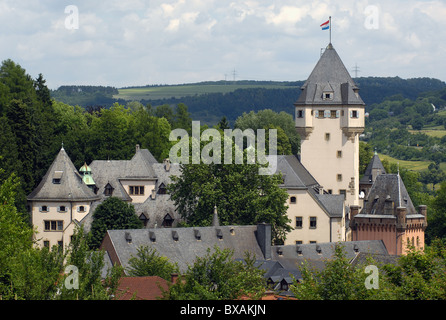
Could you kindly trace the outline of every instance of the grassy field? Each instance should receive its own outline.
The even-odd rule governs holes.
[[[424,128],[421,130],[407,130],[413,134],[419,133],[423,133],[430,136],[435,137],[441,138],[446,135],[446,129],[443,127],[445,126],[438,126],[434,127],[428,127]]]
[[[389,161],[389,163],[399,163],[400,168],[404,168],[410,170],[416,171],[420,171],[427,170],[429,165],[432,162],[428,161],[412,161],[400,160],[383,154],[379,154],[379,159],[380,157],[381,161],[385,160],[385,159]],[[442,167],[443,170],[446,170],[446,163],[442,163],[440,166],[445,164],[445,167]]]
[[[128,88],[118,89],[119,94],[114,96],[114,98],[129,100],[140,100],[144,99],[149,100],[168,99],[173,97],[178,98],[187,96],[200,95],[210,93],[227,93],[235,91],[237,89],[260,88],[275,89],[279,88],[284,89],[290,88],[295,89],[298,87],[294,86],[287,86],[279,83],[277,84],[248,84],[232,83],[228,81],[220,83],[202,85],[204,84],[192,84],[178,85],[158,86],[148,87]]]

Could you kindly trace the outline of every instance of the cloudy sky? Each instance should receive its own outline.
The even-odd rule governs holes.
[[[359,68],[358,76],[399,76],[403,78],[430,77],[446,80],[446,0],[351,0],[341,1],[319,0],[314,1],[302,0],[128,0],[87,1],[35,0],[0,0],[0,57],[2,61],[9,58],[18,63],[34,78],[41,72],[52,90],[63,84],[108,85],[118,87],[153,84],[175,84],[212,80],[237,79],[290,81],[306,79],[317,61],[321,50],[329,42],[329,33],[318,26],[332,16],[332,43],[353,76],[356,63]]]

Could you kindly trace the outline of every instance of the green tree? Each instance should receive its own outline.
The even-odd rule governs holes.
[[[113,298],[116,292],[119,280],[123,273],[123,268],[119,266],[115,265],[107,272],[105,279],[102,279],[102,272],[104,265],[104,251],[91,251],[88,246],[89,236],[83,229],[83,227],[77,227],[69,246],[67,254],[67,261],[65,271],[70,271],[59,281],[58,285],[59,293],[56,298],[63,300],[109,300]],[[76,270],[77,274],[73,271]]]
[[[191,134],[192,126],[192,119],[187,107],[184,103],[181,103],[177,105],[173,123],[172,128],[173,129],[180,128],[184,129],[190,134]]]
[[[99,247],[105,235],[107,230],[132,229],[142,228],[143,226],[142,222],[138,219],[135,213],[135,210],[132,204],[127,203],[116,197],[109,197],[97,207],[93,213],[93,221],[91,227],[91,231],[90,248],[95,249]]]
[[[179,273],[178,266],[169,262],[167,258],[159,255],[155,249],[150,248],[146,246],[142,246],[137,249],[137,253],[136,258],[132,256],[129,260],[130,267],[128,270],[128,275],[140,277],[141,276],[158,276],[166,280],[170,281],[172,273]]]
[[[236,119],[234,127],[243,130],[250,128],[254,130],[261,129],[265,127],[270,125],[282,128],[285,133],[288,137],[289,141],[291,145],[291,150],[292,154],[298,154],[300,147],[300,138],[295,128],[295,124],[292,115],[289,114],[283,111],[279,113],[275,112],[270,109],[264,109],[266,110],[261,110],[256,113],[252,111],[248,113],[242,113],[244,114]]]
[[[266,282],[263,276],[264,271],[254,266],[255,258],[247,254],[244,261],[235,261],[233,258],[233,251],[226,249],[222,249],[215,247],[213,253],[209,248],[206,255],[202,257],[197,257],[193,265],[189,267],[185,275],[181,276],[177,282],[170,286],[169,290],[163,293],[163,299],[170,300],[228,300],[239,299],[244,296],[254,299],[261,297],[265,290]]]
[[[368,144],[364,142],[360,141],[359,144],[359,171],[360,175],[363,175],[365,171],[373,156],[373,152],[372,147]]]
[[[33,229],[28,224],[19,213],[15,205],[15,199],[17,191],[19,187],[19,179],[12,173],[8,178],[1,183],[0,188],[0,295],[11,293],[10,289],[12,279],[11,275],[12,269],[11,259],[16,256],[30,249],[32,244]]]
[[[57,287],[56,283],[61,279],[61,274],[63,271],[63,265],[65,256],[59,248],[55,247],[51,250],[48,248],[29,248],[28,250],[20,252],[10,258],[11,274],[10,272],[11,281],[9,294],[2,296],[4,298],[31,300],[51,300],[56,298],[57,291]]]
[[[392,287],[384,277],[378,277],[378,289],[371,288],[367,288],[365,284],[368,275],[365,271],[365,265],[353,266],[347,257],[343,245],[337,243],[334,248],[334,256],[326,260],[324,268],[320,270],[311,267],[307,260],[299,266],[302,276],[301,282],[294,279],[290,289],[298,300],[351,300],[384,299],[392,299]],[[367,264],[376,265],[370,258]]]
[[[175,203],[178,212],[185,220],[188,226],[200,226],[211,225],[215,205],[218,209],[219,222],[225,225],[237,224],[242,226],[264,222],[272,224],[273,237],[277,243],[283,242],[287,233],[291,228],[288,223],[286,200],[288,196],[287,192],[279,187],[282,182],[281,174],[265,175],[260,175],[259,170],[262,166],[258,164],[212,164],[181,164],[181,176],[172,176],[172,182],[168,187],[171,198]]]

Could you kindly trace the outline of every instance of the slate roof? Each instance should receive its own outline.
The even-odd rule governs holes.
[[[276,173],[281,172],[284,179],[283,187],[289,188],[308,189],[306,188],[318,187],[319,183],[315,179],[301,163],[295,155],[277,155],[277,168]]]
[[[63,147],[62,147],[46,173],[37,187],[28,195],[27,199],[31,201],[39,200],[40,201],[66,201],[70,200],[77,201],[92,201],[100,198],[83,182],[81,175],[77,171]],[[53,179],[59,179],[59,183],[53,183]]]
[[[326,261],[332,258],[335,252],[335,245],[342,245],[344,249],[347,258],[352,260],[360,253],[388,255],[388,252],[382,240],[369,240],[365,241],[355,241],[333,242],[308,244],[272,246],[272,260],[278,261],[284,268],[290,270],[297,269],[300,264],[306,261],[313,267],[321,271],[325,266]]]
[[[134,229],[128,230],[108,230],[106,237],[109,237],[120,261],[124,268],[129,268],[129,259],[137,254],[137,249],[141,246],[147,246],[156,250],[157,253],[168,258],[172,262],[177,262],[181,272],[186,272],[188,265],[192,265],[197,257],[206,255],[208,249],[213,250],[215,246],[222,248],[228,248],[234,250],[234,259],[244,259],[246,250],[252,253],[258,258],[263,259],[263,254],[257,241],[255,234],[257,230],[257,226],[220,226],[218,227],[168,228]],[[126,235],[131,237],[131,243],[126,239]]]
[[[377,153],[375,153],[368,165],[365,171],[363,176],[360,180],[359,184],[371,184],[373,183],[372,178],[372,171],[375,170],[379,170],[381,175],[382,174],[386,174],[386,171]]]
[[[94,160],[90,165],[91,171],[91,175],[96,183],[98,190],[97,194],[101,196],[104,200],[106,197],[104,194],[105,188],[109,183],[113,189],[113,196],[117,197],[125,201],[131,201],[131,197],[127,193],[119,180],[130,180],[134,179],[143,180],[154,180],[158,178],[153,168],[153,165],[157,164],[156,160],[147,149],[140,149],[137,147],[135,155],[133,156],[131,160]]]
[[[382,174],[377,176],[375,181],[371,188],[367,199],[364,203],[364,207],[356,217],[373,217],[388,218],[396,215],[396,207],[405,207],[407,210],[406,217],[420,217],[420,218],[424,217],[418,213],[414,206],[402,180],[399,174]],[[393,210],[391,215],[384,210],[386,202],[393,202]]]
[[[363,100],[353,91],[358,89],[333,46],[330,42],[307,80],[301,88],[302,91],[295,105],[307,105],[316,104],[321,105],[325,104],[360,105],[364,105]],[[333,92],[333,98],[329,100],[323,100],[323,92]]]
[[[296,155],[277,155],[277,164],[276,173],[281,172],[284,179],[284,183],[280,185],[282,188],[307,190],[325,211],[330,217],[342,217],[344,209],[344,195],[321,194],[319,193],[320,185],[302,164]]]

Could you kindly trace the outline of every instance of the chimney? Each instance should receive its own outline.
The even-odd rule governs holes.
[[[163,160],[164,167],[166,171],[167,172],[171,171],[170,170],[171,163],[169,158],[167,158]]]
[[[137,153],[140,149],[140,145],[138,144],[136,144],[136,151]]]
[[[418,208],[418,213],[424,216],[424,218],[423,227],[427,227],[427,206],[425,205],[419,205]]]
[[[178,273],[171,273],[171,280],[172,284],[175,284],[178,280],[179,276]]]
[[[399,231],[403,231],[406,227],[406,217],[407,209],[404,207],[397,207],[397,230]]]
[[[217,206],[215,204],[214,209],[213,218],[212,222],[212,226],[217,227],[219,226],[219,219],[217,210]]]
[[[359,213],[359,208],[361,208],[357,205],[351,205],[350,208],[350,220],[352,221],[357,214]]]
[[[154,189],[152,189],[151,194],[151,199],[154,200],[155,200],[156,196],[156,190]]]
[[[261,223],[257,225],[257,231],[256,235],[257,241],[264,256],[265,260],[270,260],[271,258],[271,225],[267,223]]]
[[[388,195],[385,200],[384,205],[384,214],[387,215],[393,215],[394,213],[394,203],[390,197],[389,195]]]

